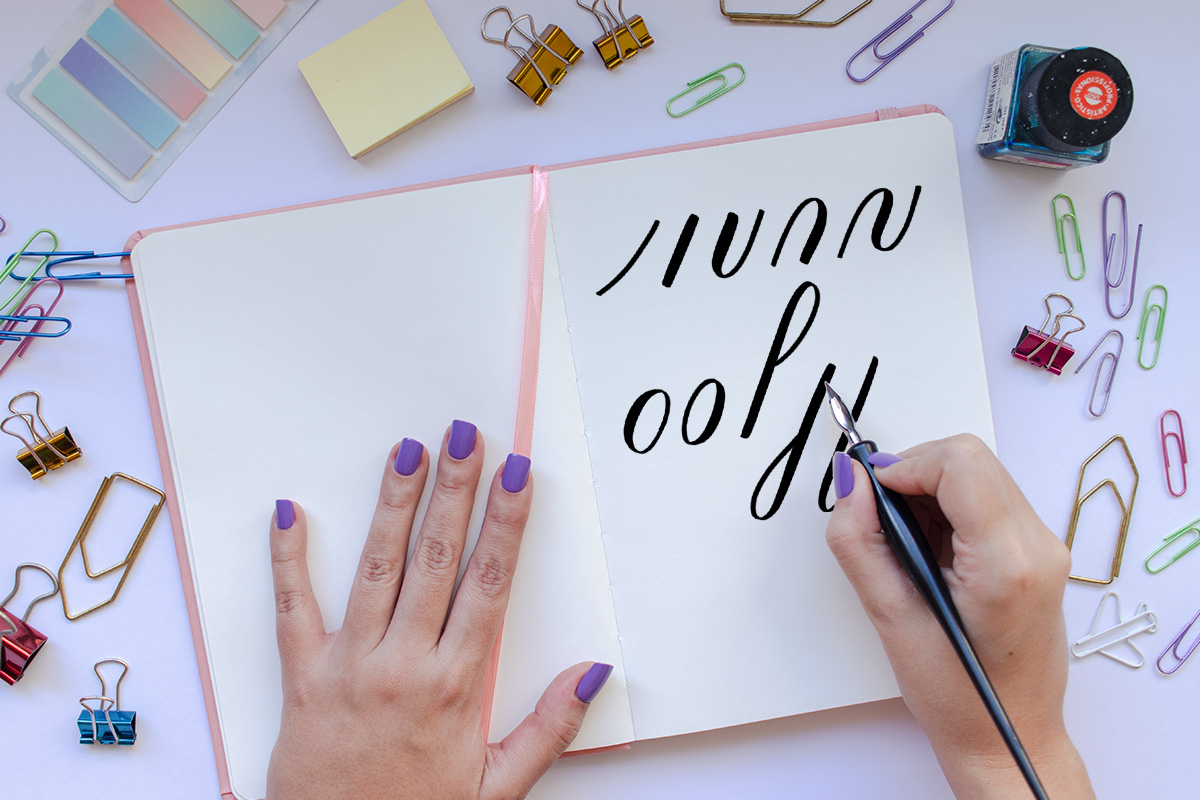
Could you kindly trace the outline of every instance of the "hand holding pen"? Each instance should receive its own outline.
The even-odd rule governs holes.
[[[869,457],[880,485],[909,498],[919,517],[932,512],[926,531],[953,556],[940,572],[975,649],[1051,799],[1094,798],[1085,767],[1066,732],[1062,712],[1067,670],[1062,600],[1070,558],[1064,546],[1043,524],[992,452],[975,437],[962,436],[918,446],[905,452],[903,461],[879,452]],[[827,541],[880,636],[908,707],[926,732],[950,784],[958,797],[1030,798],[1030,790],[941,625],[881,531],[875,496],[865,467],[840,453],[834,470],[838,499],[826,532]]]

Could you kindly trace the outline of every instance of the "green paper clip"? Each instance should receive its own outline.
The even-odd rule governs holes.
[[[1145,561],[1146,569],[1153,574],[1157,574],[1171,565],[1200,545],[1200,517],[1166,536],[1161,545],[1148,556]],[[1166,562],[1156,567],[1151,567],[1151,561],[1170,546],[1188,534],[1192,534],[1193,538],[1174,552]]]
[[[1138,364],[1144,369],[1150,370],[1156,365],[1161,347],[1161,340],[1164,328],[1168,296],[1166,288],[1161,284],[1153,284],[1147,291],[1137,337],[1140,341],[1138,352]],[[1153,339],[1155,346],[1153,360],[1148,364],[1143,362],[1143,350],[1146,344],[1145,334],[1150,316],[1153,310],[1159,311]],[[1150,304],[1150,296],[1156,288],[1162,290],[1163,296],[1161,304]]]
[[[687,83],[687,88],[667,101],[666,108],[668,114],[673,117],[678,118],[705,105],[739,86],[744,80],[746,75],[745,70],[740,63],[732,62],[720,68]],[[679,112],[672,111],[672,104],[677,100],[695,91],[699,90],[707,84],[714,81],[720,81],[720,85],[701,97],[691,106]],[[738,80],[730,85],[725,72],[731,68],[736,68],[741,74]]]
[[[1052,210],[1054,218],[1059,253],[1063,255],[1067,274],[1072,280],[1079,280],[1084,277],[1086,270],[1086,265],[1078,222],[1072,199],[1068,195],[1060,193],[1052,199]],[[1067,240],[1065,232],[1065,224],[1069,218],[1074,230],[1075,250],[1079,257],[1080,269],[1078,275],[1072,272],[1070,255],[1067,248]],[[1057,204],[1060,198],[1065,200],[1069,209],[1066,213],[1059,215]]]

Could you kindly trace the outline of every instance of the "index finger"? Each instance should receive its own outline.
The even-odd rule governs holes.
[[[948,521],[961,533],[968,533],[1012,511],[1010,504],[1014,495],[1015,483],[986,444],[972,434],[961,435],[919,445],[906,451],[902,460],[887,467],[876,468],[876,474],[880,482],[892,490],[907,496],[926,495],[936,498]]]

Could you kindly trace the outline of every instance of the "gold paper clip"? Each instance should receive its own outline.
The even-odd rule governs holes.
[[[519,89],[537,105],[541,106],[552,92],[552,87],[560,83],[567,71],[582,55],[582,51],[557,25],[549,25],[538,36],[532,15],[527,14],[514,18],[510,9],[505,6],[497,6],[486,14],[481,25],[481,35],[487,41],[501,45],[518,57],[519,62],[508,75],[508,80]],[[492,37],[485,32],[489,18],[502,11],[510,20],[503,37]],[[529,47],[524,49],[510,42],[510,36],[515,32],[529,42]],[[529,33],[519,27],[522,21],[528,21]]]
[[[1150,370],[1156,365],[1161,347],[1168,298],[1167,291],[1162,284],[1155,284],[1148,288],[1137,336],[1140,341],[1138,352],[1138,364],[1144,369]],[[1153,340],[1155,346],[1153,360],[1148,364],[1143,363],[1143,350],[1147,341],[1145,336],[1151,312],[1157,310],[1158,313]],[[1156,288],[1161,290],[1163,295],[1161,304],[1150,304],[1150,296]]]
[[[34,480],[80,457],[82,453],[66,426],[53,432],[40,413],[40,394],[31,390],[19,393],[11,399],[8,408],[12,413],[0,423],[0,429],[22,442],[25,447],[16,454],[17,461],[28,470]],[[30,435],[29,442],[20,434],[5,427],[9,422],[19,419],[24,423]],[[27,396],[34,397],[34,409],[32,414],[26,411],[18,411],[14,406],[19,399]],[[36,427],[35,418],[41,425],[41,431]]]
[[[790,24],[817,27],[833,27],[845,21],[870,4],[872,0],[865,0],[837,19],[831,20],[807,20],[806,15],[822,4],[826,0],[816,0],[799,12],[793,13],[745,12],[731,12],[727,10],[725,0],[720,0],[720,7],[721,13],[733,22],[780,24]]]
[[[1186,447],[1180,414],[1175,409],[1167,409],[1160,417],[1160,433],[1163,452],[1164,466],[1168,491],[1173,497],[1181,497],[1187,492],[1187,476],[1186,471],[1187,461]],[[1176,443],[1180,458],[1181,487],[1179,491],[1175,491],[1171,476],[1171,468],[1168,442],[1173,439]],[[1178,432],[1165,430],[1165,421],[1168,415],[1174,415],[1177,423]]]
[[[1165,675],[1170,675],[1179,669],[1200,645],[1200,636],[1193,639],[1190,645],[1184,653],[1180,654],[1180,647],[1184,639],[1200,619],[1200,611],[1192,619],[1171,642],[1159,657],[1156,663],[1159,672]],[[1164,668],[1163,661],[1169,656],[1175,660],[1174,665],[1169,668]]]
[[[73,621],[113,602],[121,591],[131,568],[165,500],[165,494],[159,489],[123,473],[118,472],[104,478],[92,504],[57,573],[64,614],[68,620]],[[157,498],[124,558],[109,567],[96,571],[91,568],[87,551],[86,540],[98,512],[112,484],[119,479],[129,482],[154,494]],[[69,608],[64,574],[68,563],[77,547],[80,551],[86,575],[93,580],[123,568],[119,581],[108,598],[78,613],[72,613]]]
[[[1116,592],[1108,591],[1101,599],[1088,634],[1071,646],[1071,653],[1077,658],[1082,658],[1098,653],[1133,669],[1137,669],[1144,665],[1145,659],[1139,648],[1131,641],[1132,637],[1146,633],[1154,633],[1157,629],[1157,619],[1144,602],[1137,606],[1134,616],[1126,620],[1121,619],[1120,599]],[[1114,601],[1116,613],[1116,624],[1106,629],[1099,628],[1106,604],[1111,597]],[[1125,644],[1136,656],[1136,660],[1124,658],[1117,653],[1116,646]]]
[[[681,92],[668,100],[666,106],[667,113],[674,118],[681,117],[697,109],[734,89],[744,81],[746,73],[742,65],[736,62],[731,63],[687,83],[686,88]],[[680,111],[672,111],[672,103],[694,92],[703,90],[705,86],[714,81],[720,81],[719,85],[709,91],[700,97],[691,105]],[[741,74],[735,83],[730,84],[725,74],[729,70],[736,68]]]
[[[635,56],[642,50],[651,46],[654,42],[642,17],[638,14],[627,18],[623,11],[623,0],[618,0],[618,8],[615,14],[611,9],[608,0],[594,0],[590,6],[583,0],[576,0],[578,6],[593,13],[599,22],[604,32],[602,36],[593,41],[593,45],[603,61],[606,68],[611,70]],[[603,10],[599,7],[603,4]]]
[[[1070,578],[1082,582],[1103,585],[1110,584],[1119,574],[1139,479],[1139,474],[1126,441],[1119,435],[1115,435],[1090,456],[1081,465],[1075,498],[1065,542],[1069,551],[1072,547],[1083,505],[1101,489],[1106,486],[1111,488],[1116,499],[1122,510],[1122,515],[1109,576],[1105,579],[1088,577],[1071,574]],[[1105,450],[1119,440],[1133,473],[1133,483],[1128,502],[1124,500],[1115,482],[1109,477],[1093,486],[1085,495],[1083,491],[1083,480],[1088,465],[1102,454]]]
[[[1200,518],[1197,518],[1165,537],[1162,544],[1149,555],[1145,561],[1146,569],[1153,574],[1161,572],[1200,545]],[[1157,566],[1152,566],[1150,561],[1179,540],[1185,540],[1181,547],[1175,550],[1165,562]]]
[[[1060,193],[1052,199],[1052,210],[1054,218],[1059,253],[1063,255],[1067,274],[1072,280],[1079,280],[1084,277],[1086,270],[1086,263],[1076,214],[1072,199],[1068,195]],[[1074,248],[1079,257],[1079,271],[1076,275],[1071,268],[1071,259],[1067,244],[1065,225],[1070,219],[1075,241]],[[1060,215],[1058,211],[1058,202],[1060,198],[1066,201],[1068,209],[1066,213]]]

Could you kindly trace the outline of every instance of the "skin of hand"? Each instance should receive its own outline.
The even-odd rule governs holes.
[[[1010,475],[981,440],[965,435],[920,445],[904,452],[896,464],[875,468],[879,482],[908,498],[923,526],[930,517],[945,525],[925,525],[931,540],[946,532],[949,541],[932,541],[936,553],[940,543],[944,576],[974,646],[1049,795],[1056,799],[1095,798],[1085,767],[1067,734],[1062,713],[1067,676],[1067,647],[1062,601],[1071,559],[1065,546],[1040,520]],[[878,632],[908,707],[925,732],[957,798],[1030,798],[1030,792],[941,627],[898,562],[880,529],[874,498],[863,466],[839,453],[853,465],[853,488],[840,487],[825,539]]]
[[[482,529],[456,593],[455,584],[483,462],[483,439],[471,424],[456,422],[444,437],[431,498],[406,567],[406,555],[431,462],[423,446],[409,439],[392,448],[340,631],[327,633],[310,581],[306,558],[307,527],[302,509],[286,500],[278,502],[270,533],[284,697],[281,730],[268,767],[268,798],[275,800],[335,800],[339,798],[405,800],[521,799],[574,739],[590,701],[608,674],[604,665],[584,661],[555,677],[532,712],[502,743],[489,745],[480,720],[488,660],[500,630],[533,490],[526,458],[512,455],[492,479]]]

